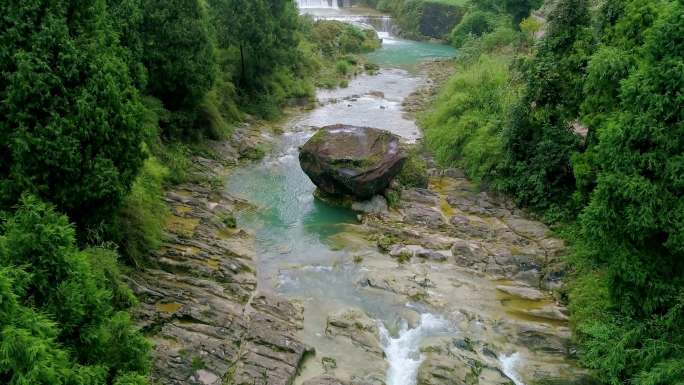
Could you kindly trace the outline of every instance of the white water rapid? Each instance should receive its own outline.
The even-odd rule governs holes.
[[[421,343],[427,338],[449,332],[449,323],[443,318],[427,313],[421,315],[420,324],[413,329],[409,329],[407,323],[403,321],[400,331],[395,339],[381,322],[380,328],[381,340],[389,367],[387,374],[386,385],[415,385],[418,369],[424,358],[423,354],[420,351]]]
[[[297,0],[297,4],[300,9],[313,8],[327,8],[338,9],[338,0]]]
[[[520,361],[520,356],[518,352],[508,355],[502,355],[499,359],[501,364],[502,370],[506,376],[510,378],[516,385],[525,385],[517,373],[516,368]]]

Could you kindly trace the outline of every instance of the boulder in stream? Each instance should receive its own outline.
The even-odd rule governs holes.
[[[370,198],[386,189],[395,176],[399,173],[407,156],[406,152],[401,147],[399,137],[387,131],[374,128],[343,125],[333,125],[322,128],[300,148],[299,160],[303,170],[322,192],[335,196],[350,196],[362,200]]]

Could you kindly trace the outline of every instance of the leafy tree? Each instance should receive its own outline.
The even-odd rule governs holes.
[[[674,2],[661,11],[662,15],[644,35],[645,45],[639,50],[640,62],[623,82],[619,92],[619,110],[612,114],[601,128],[597,154],[600,167],[597,187],[582,217],[585,236],[595,246],[597,259],[609,265],[612,298],[619,310],[629,316],[642,317],[666,312],[676,301],[684,282],[684,188],[684,113],[681,108],[684,85],[684,6]]]
[[[9,384],[102,384],[114,382],[118,376],[145,375],[150,367],[149,344],[135,329],[123,308],[130,306],[134,299],[129,289],[120,282],[113,253],[105,250],[91,250],[79,251],[75,242],[75,231],[65,216],[57,214],[52,207],[33,197],[23,197],[15,213],[4,223],[0,237],[0,335],[0,379]]]
[[[590,22],[587,0],[561,0],[549,16],[546,35],[540,43],[535,56],[520,65],[527,83],[525,94],[513,111],[510,127],[503,134],[505,156],[499,188],[511,192],[521,204],[543,208],[547,208],[554,203],[567,201],[575,186],[570,160],[573,153],[580,149],[579,137],[573,133],[572,124],[579,114],[586,63],[590,47],[587,47],[587,27]]]
[[[468,13],[454,29],[451,34],[451,43],[457,48],[461,47],[468,37],[479,37],[494,30],[494,15],[488,12],[477,10]]]
[[[151,94],[161,100],[166,108],[172,112],[171,121],[163,127],[167,136],[186,134],[192,129],[199,118],[199,106],[206,94],[211,90],[216,78],[216,60],[214,44],[209,25],[209,17],[205,8],[198,0],[144,0],[144,18],[142,26],[142,35],[144,43],[144,62],[149,74],[148,90]]]
[[[283,66],[294,69],[299,58],[297,50],[292,48],[299,45],[299,22],[297,8],[292,0],[212,0],[212,6],[217,14],[218,24],[218,40],[221,48],[236,47],[239,57],[239,69],[236,74],[235,84],[246,91],[264,90],[268,78],[275,73],[278,67]]]
[[[141,31],[144,18],[143,11],[143,0],[107,0],[107,5],[111,21],[116,32],[122,49],[120,56],[124,58],[129,67],[129,71],[137,88],[142,91],[146,90],[147,80],[147,71],[143,63],[144,53],[144,43]]]
[[[15,203],[23,191],[32,192],[54,203],[80,224],[96,223],[105,218],[117,207],[129,189],[144,159],[140,144],[143,138],[141,119],[143,109],[136,90],[131,84],[126,63],[116,55],[120,52],[115,34],[109,23],[107,10],[102,0],[75,1],[53,0],[49,1],[3,1],[0,6],[0,74],[0,206],[8,207]]]
[[[521,21],[529,15],[531,11],[538,8],[544,2],[541,0],[473,0],[474,5],[477,9],[500,14],[507,13],[513,17],[513,24],[517,26]]]

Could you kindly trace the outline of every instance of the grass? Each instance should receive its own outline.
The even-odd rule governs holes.
[[[473,180],[481,181],[489,177],[501,161],[502,153],[501,135],[506,123],[509,111],[518,96],[519,87],[511,78],[509,68],[511,57],[506,55],[489,54],[481,56],[475,63],[463,65],[449,81],[438,96],[432,108],[420,117],[420,124],[424,127],[427,146],[435,155],[438,162],[443,165],[463,168]]]
[[[116,218],[114,226],[115,236],[121,249],[122,254],[137,266],[144,264],[150,251],[158,248],[162,244],[163,231],[169,211],[163,200],[164,186],[165,180],[170,174],[169,169],[163,165],[155,157],[151,157],[146,160],[142,169],[137,177]]]

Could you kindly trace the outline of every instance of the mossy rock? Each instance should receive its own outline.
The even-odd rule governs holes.
[[[407,157],[398,137],[387,131],[374,128],[343,125],[333,125],[322,128],[300,148],[299,158],[301,167],[319,189],[328,195],[335,196],[350,196],[356,199],[365,200],[383,192],[394,178],[400,171]]]

